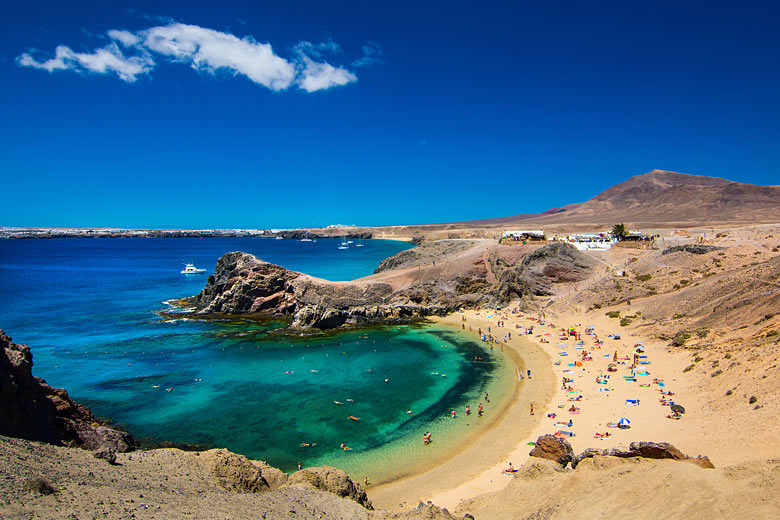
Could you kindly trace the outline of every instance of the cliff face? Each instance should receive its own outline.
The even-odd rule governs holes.
[[[443,250],[441,255],[399,253],[383,262],[380,275],[355,282],[335,283],[315,279],[260,260],[249,254],[238,252],[226,253],[218,262],[215,271],[202,291],[195,298],[196,313],[203,315],[218,313],[232,314],[261,313],[286,316],[291,319],[293,328],[326,330],[342,326],[405,322],[434,315],[444,315],[464,307],[476,305],[505,305],[512,299],[552,294],[551,283],[583,279],[594,261],[564,243],[554,243],[538,249],[518,263],[509,263],[498,254],[489,254],[478,259],[479,267],[459,257],[464,247],[447,245],[433,248]],[[411,266],[416,267],[414,273],[419,278],[409,278],[409,272],[400,272],[395,279],[392,270]]]
[[[196,298],[197,314],[225,313],[229,314],[264,313],[292,317],[292,328],[315,328],[325,330],[344,325],[356,325],[385,322],[394,322],[452,311],[456,308],[453,301],[448,305],[421,305],[413,301],[419,294],[394,293],[390,285],[380,282],[361,285],[321,283],[301,274],[261,260],[247,253],[231,252],[219,259],[214,275],[208,277],[208,283]],[[419,295],[419,301],[433,300]]]
[[[109,448],[118,452],[126,452],[133,448],[134,442],[130,434],[96,424],[96,419],[87,407],[74,402],[64,389],[56,389],[50,386],[42,379],[32,376],[32,355],[28,346],[13,343],[10,337],[0,330],[0,414],[0,435],[18,437],[60,445],[72,445],[94,450]]]

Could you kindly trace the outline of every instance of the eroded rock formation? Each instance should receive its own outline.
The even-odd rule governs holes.
[[[575,456],[571,446],[567,440],[548,434],[539,437],[534,448],[529,454],[531,456],[556,461],[564,468],[570,462],[573,469],[584,459],[600,456],[606,457],[633,458],[637,457],[651,459],[669,459],[689,462],[703,468],[708,469],[715,468],[707,456],[691,457],[683,453],[672,445],[668,443],[644,442],[632,442],[628,448],[619,447],[607,449],[588,448],[579,454]]]
[[[570,462],[574,460],[574,453],[570,444],[567,440],[549,434],[538,437],[534,447],[529,454],[531,456],[555,461],[564,467]]]
[[[372,505],[363,487],[353,482],[345,472],[336,468],[329,466],[322,466],[320,467],[308,468],[298,471],[291,475],[286,484],[288,486],[306,486],[333,493],[343,498],[348,498],[353,500],[367,509],[373,510]]]
[[[237,252],[226,253],[218,262],[215,271],[202,291],[194,299],[197,314],[206,315],[217,313],[232,314],[262,313],[288,317],[293,329],[332,329],[336,327],[405,322],[434,315],[445,315],[464,307],[479,305],[505,305],[514,298],[530,298],[552,294],[551,284],[585,279],[594,261],[567,244],[556,243],[543,246],[525,257],[518,263],[509,263],[494,253],[474,263],[446,256],[461,253],[465,246],[459,242],[443,241],[422,246],[427,252],[417,253],[403,252],[382,262],[379,275],[358,282],[336,283],[316,279],[261,260],[247,253]],[[414,273],[387,274],[387,270],[402,269],[409,266],[418,266]]]
[[[92,450],[109,449],[119,453],[134,449],[134,440],[130,434],[99,424],[88,408],[73,401],[64,389],[50,387],[43,379],[32,376],[33,356],[28,346],[13,343],[10,337],[0,330],[0,412],[0,435],[16,437],[60,445],[80,446]]]
[[[572,468],[575,468],[582,460],[596,456],[607,456],[623,458],[630,458],[639,457],[651,459],[669,459],[689,462],[706,469],[712,469],[714,466],[707,456],[699,455],[695,457],[691,457],[685,454],[669,443],[641,442],[634,442],[630,444],[628,449],[620,447],[600,450],[592,448],[588,448],[576,456],[572,461]]]

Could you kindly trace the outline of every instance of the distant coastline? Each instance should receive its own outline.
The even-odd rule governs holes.
[[[372,239],[372,232],[357,232],[348,227],[329,229],[325,232],[314,232],[304,229],[201,229],[197,230],[177,229],[136,229],[114,228],[58,228],[20,227],[0,227],[0,239],[43,239],[66,238],[172,238],[241,237],[276,238],[292,239],[309,238],[330,238],[343,237],[351,239]]]

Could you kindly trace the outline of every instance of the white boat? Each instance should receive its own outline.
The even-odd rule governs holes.
[[[206,269],[200,268],[196,268],[193,264],[189,263],[185,265],[185,268],[180,272],[183,274],[201,274],[206,272]]]
[[[300,239],[300,242],[312,242],[313,240],[309,238],[304,238]]]
[[[339,250],[342,250],[349,249],[348,242],[345,241],[345,237],[342,237],[342,241],[340,245],[338,247]]]
[[[356,243],[356,247],[363,247],[364,245],[360,239],[359,238],[357,245]]]
[[[279,236],[276,236],[275,239],[278,240],[283,240],[283,237]]]

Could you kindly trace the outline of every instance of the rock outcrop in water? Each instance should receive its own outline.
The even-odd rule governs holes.
[[[445,315],[461,308],[476,305],[506,305],[512,298],[552,295],[551,284],[582,280],[595,262],[565,243],[554,243],[540,248],[528,255],[519,264],[511,265],[496,254],[484,260],[485,267],[478,269],[469,264],[465,268],[429,273],[443,257],[402,252],[384,261],[381,274],[354,282],[330,282],[314,278],[261,260],[250,254],[239,252],[228,253],[219,259],[214,274],[209,276],[207,285],[194,299],[197,315],[261,313],[287,317],[294,329],[313,329],[327,330],[342,326],[355,326],[388,323],[402,323],[434,315]],[[409,266],[418,266],[415,272],[422,276],[401,280],[392,278],[392,270]],[[464,248],[459,245],[442,247],[448,254],[459,253]],[[419,267],[421,257],[430,264]],[[388,282],[381,276],[390,276]]]
[[[28,346],[13,343],[10,337],[0,330],[0,414],[0,435],[23,438],[52,444],[78,446],[92,450],[105,450],[124,453],[133,449],[134,441],[130,434],[100,424],[87,407],[73,401],[64,389],[57,389],[50,386],[42,379],[32,375],[32,354]]]
[[[383,283],[372,283],[360,285],[319,282],[307,276],[258,259],[252,255],[233,251],[223,256],[218,262],[214,275],[209,276],[207,285],[195,299],[198,314],[222,313],[227,314],[263,313],[286,316],[292,319],[292,328],[314,328],[325,330],[345,325],[400,322],[408,319],[449,312],[457,308],[454,300],[447,306],[437,305],[420,290],[395,293],[390,285]]]

